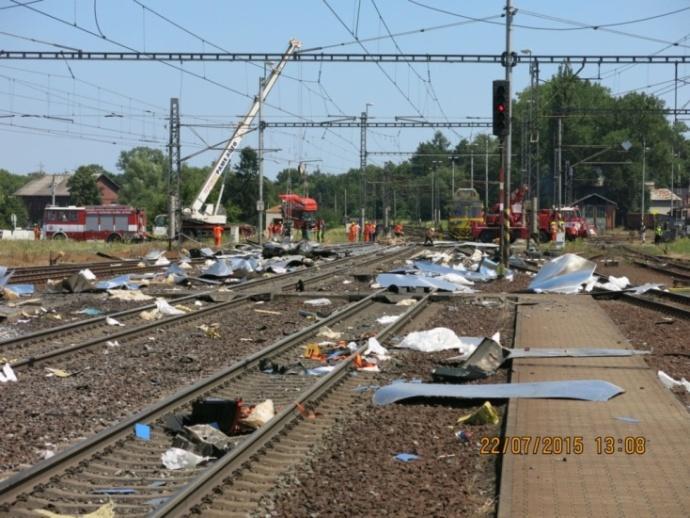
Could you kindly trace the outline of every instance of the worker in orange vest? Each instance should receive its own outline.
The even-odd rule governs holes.
[[[355,223],[351,222],[348,229],[348,238],[349,242],[355,242],[356,238]]]
[[[396,223],[393,228],[393,232],[396,237],[402,237],[403,235],[403,228],[402,224],[398,223]]]
[[[371,237],[371,227],[370,223],[366,222],[364,225],[364,234],[363,238],[364,242],[369,242]]]
[[[218,225],[213,228],[213,234],[215,243],[215,247],[220,248],[222,244],[222,241],[223,227],[219,225]]]

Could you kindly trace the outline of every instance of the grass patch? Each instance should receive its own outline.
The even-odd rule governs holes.
[[[48,265],[51,255],[55,256],[61,251],[64,255],[59,262],[65,263],[70,262],[77,263],[98,260],[97,251],[123,258],[138,258],[155,249],[167,249],[167,242],[150,242],[137,244],[119,243],[110,244],[100,241],[54,241],[50,240],[30,241],[18,241],[2,240],[0,244],[0,265],[7,266],[19,266]]]

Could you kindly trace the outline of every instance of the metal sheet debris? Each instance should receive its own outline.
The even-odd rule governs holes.
[[[545,358],[568,357],[626,357],[630,356],[650,354],[652,351],[625,349],[603,348],[525,348],[503,349],[508,353],[505,359],[528,358]]]
[[[526,383],[491,384],[473,385],[433,384],[401,383],[392,384],[378,389],[373,397],[373,403],[377,405],[385,405],[416,397],[479,399],[487,400],[496,399],[522,398],[541,399],[569,399],[593,401],[606,401],[624,392],[622,388],[602,380],[569,380],[567,381],[553,381]]]
[[[413,275],[408,275],[384,273],[380,274],[376,277],[376,283],[382,287],[389,288],[393,286],[400,288],[414,288],[437,289],[437,290],[453,292],[460,289],[457,285],[437,278],[428,277]]]
[[[112,289],[139,289],[141,285],[137,283],[131,281],[130,275],[120,275],[108,280],[98,281],[94,287],[98,290],[104,291]]]
[[[200,277],[205,277],[224,278],[229,277],[233,275],[233,271],[227,263],[223,260],[217,260],[202,273]]]
[[[583,285],[589,282],[596,268],[596,263],[574,254],[569,253],[556,258],[546,263],[539,271],[529,284],[528,289],[538,293],[553,293],[572,294],[577,293],[581,290]]]
[[[189,468],[193,468],[199,464],[212,459],[212,457],[203,457],[179,448],[170,448],[161,455],[161,463],[168,469],[173,470]]]

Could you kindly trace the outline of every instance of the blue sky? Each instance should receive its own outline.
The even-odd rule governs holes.
[[[263,67],[245,63],[187,63],[175,65],[239,92],[233,92],[160,63],[32,61],[0,61],[0,167],[22,174],[40,169],[57,173],[88,163],[98,163],[113,171],[120,152],[141,144],[165,149],[169,98],[179,96],[183,123],[230,124],[246,111],[256,90]],[[362,53],[349,31],[363,39],[387,36],[386,27],[394,34],[464,21],[459,15],[482,18],[501,15],[504,1],[390,0],[249,0],[38,0],[29,7],[69,22],[62,23],[9,0],[0,0],[0,48],[7,50],[57,50],[51,43],[84,50],[116,51],[122,48],[76,28],[74,24],[141,51],[245,51],[283,52],[290,38],[299,38],[306,48],[349,42],[329,51]],[[289,63],[267,101],[266,120],[296,120],[278,108],[313,121],[333,115],[358,115],[370,102],[369,113],[376,121],[422,113],[428,120],[459,119],[490,116],[491,80],[504,77],[501,66],[480,64],[430,65],[382,64],[387,76],[374,64]],[[657,19],[610,28],[629,35],[589,29],[553,30],[577,27],[549,16],[590,25],[630,21],[689,7],[690,2],[624,0],[563,2],[528,0],[513,3],[518,10],[514,23],[542,28],[514,28],[512,48],[540,54],[648,54],[660,52],[670,42],[681,42],[661,54],[687,54],[690,47],[690,10]],[[264,146],[281,150],[267,154],[266,171],[269,176],[302,160],[313,160],[326,172],[340,173],[359,165],[359,130],[268,129]],[[498,24],[475,22],[395,38],[404,53],[466,53],[498,54],[505,48],[503,18],[493,18]],[[662,93],[669,106],[673,107],[673,91],[665,81],[673,80],[673,66],[587,66],[580,76],[596,78],[615,93],[636,89]],[[410,151],[433,134],[431,129],[369,130],[369,151]],[[231,129],[199,127],[182,131],[183,156],[228,137]],[[363,43],[369,52],[398,52],[389,37]],[[524,88],[529,82],[527,65],[515,67],[514,90]],[[443,130],[454,144],[477,129]],[[210,164],[219,151],[209,151],[189,161],[195,165]],[[677,95],[679,108],[689,103],[689,89],[682,83]],[[204,41],[157,17],[141,4],[177,23]],[[400,161],[400,156],[371,155],[369,162]],[[555,66],[542,66],[542,78],[556,71]],[[256,135],[250,134],[242,144],[257,146]],[[679,66],[678,77],[688,76],[690,67]],[[327,6],[331,6],[348,28],[344,27]]]

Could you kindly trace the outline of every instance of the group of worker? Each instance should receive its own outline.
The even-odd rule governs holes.
[[[362,233],[361,237],[364,242],[376,242],[376,241],[384,231],[383,226],[375,221],[371,222],[365,222],[363,228],[359,224],[357,221],[352,221],[349,225],[347,231],[348,241],[354,243],[360,239],[360,229]],[[392,231],[394,236],[399,238],[404,236],[403,224],[399,223],[393,224]]]

